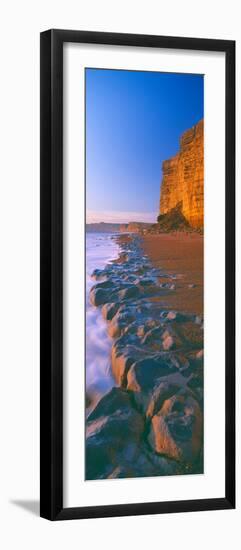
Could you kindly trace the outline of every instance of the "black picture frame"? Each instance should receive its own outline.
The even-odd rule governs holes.
[[[60,520],[147,514],[171,513],[193,511],[230,509],[235,507],[235,41],[197,38],[189,38],[63,30],[49,30],[41,33],[40,46],[41,58],[40,62],[41,84],[40,88],[41,118],[41,176],[41,317],[40,326],[41,348],[40,399],[41,410],[40,441],[40,516],[52,520]],[[224,52],[226,57],[226,123],[225,132],[226,162],[225,221],[226,285],[225,296],[226,304],[225,413],[226,420],[225,429],[225,498],[219,498],[97,506],[70,508],[63,508],[63,298],[63,92],[63,44],[67,42],[78,43],[205,51],[214,52]]]

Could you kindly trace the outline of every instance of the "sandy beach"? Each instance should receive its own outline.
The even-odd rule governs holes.
[[[203,292],[202,269],[203,238],[198,234],[172,234],[144,236],[134,234],[112,235],[119,248],[118,257],[106,264],[104,268],[94,270],[91,276],[93,283],[89,293],[89,300],[92,307],[100,310],[105,321],[108,335],[112,340],[110,363],[115,385],[95,403],[90,402],[86,423],[86,479],[110,479],[124,477],[137,477],[174,475],[203,472],[203,325],[202,318]]]
[[[196,233],[190,233],[176,232],[178,233],[166,234],[147,235],[143,237],[143,248],[145,253],[150,259],[153,266],[176,277],[175,282],[175,292],[168,294],[168,305],[176,310],[203,315],[203,235]],[[160,278],[161,283],[167,280],[165,276],[165,279]]]

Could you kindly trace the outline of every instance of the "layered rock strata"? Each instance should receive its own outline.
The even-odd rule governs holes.
[[[161,185],[160,208],[160,214],[165,214],[181,203],[181,209],[184,216],[191,226],[197,228],[203,228],[204,206],[204,123],[202,119],[195,126],[184,132],[180,139],[180,152],[173,157],[164,161],[162,166],[163,176]]]
[[[119,258],[106,266],[103,270],[94,270],[93,277],[96,281],[90,292],[91,303],[96,307],[101,307],[103,315],[108,324],[108,331],[113,340],[111,360],[116,386],[100,400],[87,417],[86,426],[86,479],[95,479],[169,475],[195,473],[202,473],[203,469],[203,319],[193,314],[171,310],[167,306],[168,296],[175,291],[175,279],[172,275],[153,268],[147,257],[143,255],[140,237],[136,236],[117,237],[121,250]]]

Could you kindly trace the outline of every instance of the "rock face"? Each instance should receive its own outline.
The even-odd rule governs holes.
[[[202,119],[197,124],[185,132],[180,139],[180,152],[173,157],[163,162],[162,168],[163,170],[163,177],[161,186],[160,209],[160,214],[165,214],[181,203],[181,210],[186,219],[192,227],[199,228],[203,228],[204,202],[204,124]]]
[[[87,233],[91,232],[112,233],[119,233],[117,232],[124,233],[139,233],[144,230],[149,228],[151,225],[151,223],[139,222],[119,223],[98,222],[94,223],[86,223],[86,229]]]
[[[152,225],[150,223],[138,222],[130,222],[127,224],[121,224],[119,230],[122,234],[124,232],[133,233],[139,233],[143,231],[143,230],[150,229],[148,228]]]

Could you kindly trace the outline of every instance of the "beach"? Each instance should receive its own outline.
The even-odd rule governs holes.
[[[168,302],[170,306],[180,311],[184,310],[188,312],[203,315],[203,289],[204,285],[203,276],[204,252],[203,235],[197,233],[178,232],[167,234],[147,235],[143,237],[143,249],[150,259],[153,265],[177,277],[176,282],[175,293],[169,295]]]
[[[86,479],[112,479],[124,477],[137,477],[203,473],[203,291],[202,266],[203,237],[197,233],[177,234],[152,235],[124,234],[111,236],[118,249],[118,256],[107,262],[104,267],[94,269],[91,278],[93,282],[89,292],[90,316],[95,311],[100,312],[105,324],[105,329],[111,344],[106,350],[113,379],[113,383],[107,371],[101,371],[101,376],[108,376],[108,389],[88,408],[86,422]],[[99,387],[106,387],[100,380]]]

